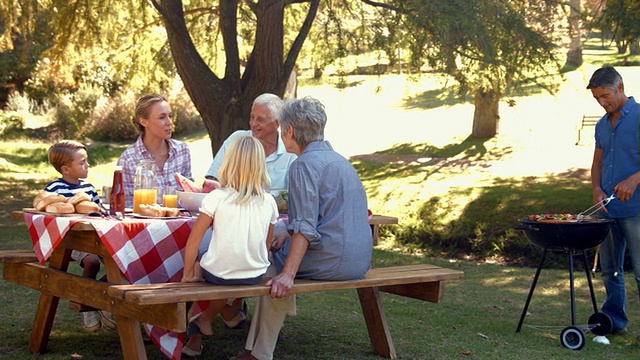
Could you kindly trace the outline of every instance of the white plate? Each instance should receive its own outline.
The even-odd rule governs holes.
[[[88,214],[76,213],[53,213],[42,211],[40,211],[34,208],[23,208],[22,211],[29,213],[43,215],[45,215],[63,217],[73,217],[84,216],[88,216]]]
[[[151,219],[166,220],[175,219],[186,218],[188,217],[182,216],[175,216],[163,217],[159,217],[147,216],[135,213],[131,213],[131,216],[135,218],[146,219]]]

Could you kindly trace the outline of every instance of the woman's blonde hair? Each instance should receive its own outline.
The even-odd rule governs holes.
[[[155,104],[161,102],[167,102],[167,100],[164,96],[157,94],[149,94],[142,97],[138,99],[136,106],[134,115],[131,121],[136,128],[141,134],[145,134],[145,128],[140,122],[140,118],[148,119],[150,115],[151,107]]]
[[[223,187],[228,186],[234,189],[238,192],[235,202],[242,203],[248,203],[255,196],[264,196],[265,188],[268,189],[270,185],[270,179],[267,172],[264,148],[259,140],[251,136],[241,136],[232,140],[225,152],[221,166],[218,173],[218,179]]]

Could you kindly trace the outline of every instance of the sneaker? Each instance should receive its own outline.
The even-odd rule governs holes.
[[[101,327],[100,315],[99,315],[97,311],[87,311],[89,312],[84,312],[82,313],[83,319],[83,324],[85,329],[90,332],[94,332],[98,331]]]
[[[99,312],[101,324],[112,330],[116,330],[117,328],[115,320],[112,314],[106,311],[101,310],[97,312]]]

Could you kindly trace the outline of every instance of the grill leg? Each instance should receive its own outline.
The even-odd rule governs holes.
[[[574,252],[569,250],[568,254],[569,258],[569,271],[570,285],[571,307],[571,322],[574,327],[575,325],[575,303],[574,280],[574,276],[573,271],[574,267],[573,260]]]
[[[542,268],[547,254],[547,249],[544,249],[540,262],[535,274],[534,279],[530,288],[530,290],[520,317],[516,332],[520,331],[530,303],[531,299],[539,277]]]
[[[586,252],[584,249],[582,252],[582,258],[584,263],[586,276],[587,278],[592,304],[594,309],[594,313],[598,313],[598,308],[595,295],[594,289],[592,283],[592,279],[590,271],[588,270],[588,266]]]

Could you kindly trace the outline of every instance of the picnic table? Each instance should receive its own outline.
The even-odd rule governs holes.
[[[68,217],[30,214],[18,211],[13,213],[14,219],[24,219],[34,243],[34,250],[0,251],[0,261],[4,262],[3,276],[5,280],[37,290],[41,293],[29,342],[29,350],[34,353],[46,352],[59,299],[67,299],[85,309],[102,309],[114,314],[124,359],[131,360],[147,359],[140,326],[142,322],[149,336],[165,355],[173,359],[180,359],[189,317],[194,315],[190,304],[208,300],[269,295],[269,288],[263,284],[246,286],[221,286],[202,283],[181,283],[184,247],[195,218],[181,218],[166,220],[156,220],[128,218],[123,221],[85,217]],[[346,289],[357,290],[374,353],[387,358],[396,358],[395,350],[383,310],[379,291],[439,303],[443,292],[443,281],[461,279],[463,272],[425,264],[371,269],[363,279],[352,281],[324,281],[296,280],[292,293],[299,293]],[[68,272],[71,250],[79,250],[99,255],[103,258],[108,283],[79,276]]]

